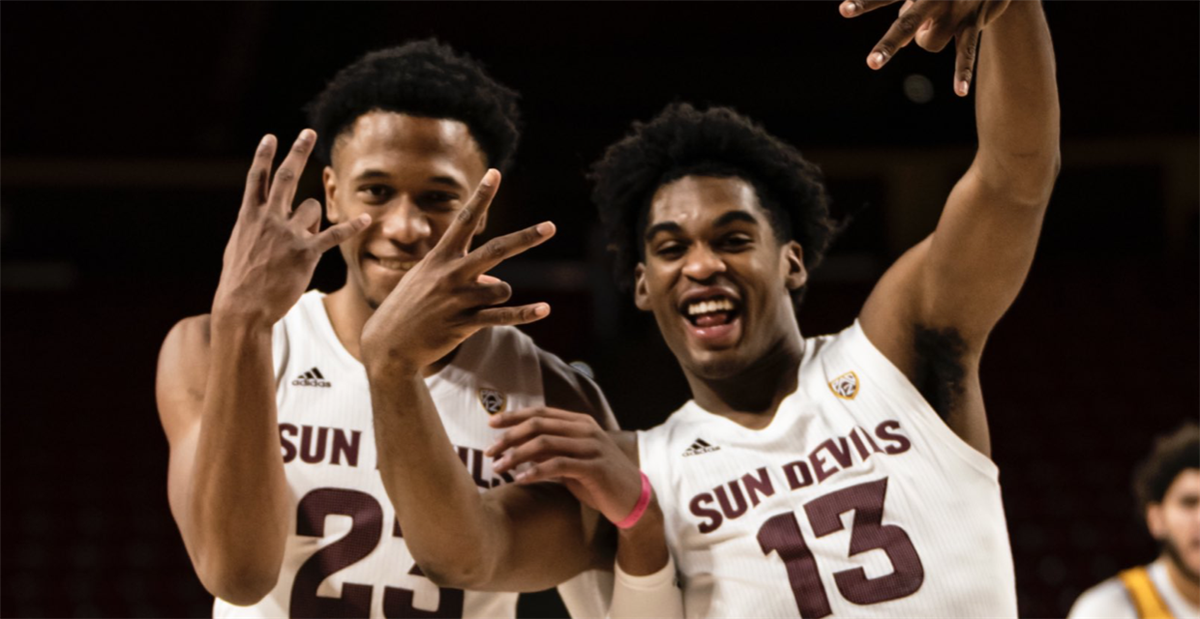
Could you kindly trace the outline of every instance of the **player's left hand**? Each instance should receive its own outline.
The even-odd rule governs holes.
[[[541,407],[502,412],[490,418],[488,423],[493,427],[506,429],[500,438],[484,453],[489,457],[504,454],[494,465],[497,474],[512,470],[524,463],[530,463],[529,468],[516,474],[515,479],[520,485],[546,481],[558,481],[565,485],[579,501],[597,510],[613,523],[620,522],[628,516],[637,503],[641,493],[641,476],[638,468],[592,416],[548,407]]]
[[[920,47],[932,52],[939,52],[954,38],[956,47],[955,92],[960,96],[967,96],[972,79],[980,34],[985,27],[1004,12],[1011,0],[905,0],[897,18],[884,36],[875,46],[868,56],[867,63],[873,69],[880,69],[902,48],[915,40]],[[844,0],[838,8],[844,17],[853,18],[894,3],[900,0]]]

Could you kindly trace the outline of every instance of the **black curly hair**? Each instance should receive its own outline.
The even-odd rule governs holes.
[[[331,163],[331,152],[337,138],[352,127],[358,117],[374,109],[427,117],[459,120],[465,123],[486,157],[487,165],[506,171],[519,141],[520,123],[516,92],[489,77],[480,63],[432,38],[369,53],[338,72],[325,88],[306,108],[311,126],[319,133],[316,154],[326,164]]]
[[[602,158],[593,165],[589,177],[595,184],[592,195],[606,233],[609,248],[615,255],[616,279],[623,289],[631,289],[634,267],[644,256],[643,232],[647,226],[650,202],[659,187],[689,175],[742,178],[753,186],[768,215],[774,232],[780,243],[794,239],[802,245],[804,264],[809,271],[818,265],[839,227],[829,215],[829,200],[819,168],[802,157],[798,149],[767,133],[760,125],[725,106],[700,110],[687,103],[673,103],[647,123],[635,122],[629,135],[608,148]],[[798,302],[802,291],[797,291],[793,298]]]
[[[1200,426],[1193,422],[1188,422],[1169,435],[1159,437],[1151,454],[1136,469],[1133,478],[1133,490],[1138,503],[1139,516],[1144,516],[1147,505],[1154,503],[1161,503],[1168,489],[1180,474],[1187,469],[1200,469]]]

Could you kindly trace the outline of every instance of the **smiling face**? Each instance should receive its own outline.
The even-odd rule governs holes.
[[[1147,524],[1153,536],[1164,544],[1165,551],[1188,578],[1193,581],[1200,580],[1200,469],[1190,468],[1182,471],[1169,486],[1161,503],[1151,503],[1147,508]]]
[[[645,260],[636,267],[635,301],[640,309],[653,312],[662,334],[686,373],[702,379],[732,378],[769,355],[787,338],[800,338],[789,293],[806,283],[800,245],[792,240],[782,244],[776,237],[767,214],[751,184],[737,177],[687,176],[659,188],[651,200],[644,238]]]
[[[328,218],[333,222],[348,221],[364,212],[373,216],[369,228],[339,246],[347,266],[347,286],[358,290],[370,308],[377,308],[409,269],[435,246],[459,210],[463,208],[486,171],[485,157],[464,122],[411,116],[394,112],[372,111],[359,117],[349,131],[338,137],[332,151],[332,164],[323,171]]]

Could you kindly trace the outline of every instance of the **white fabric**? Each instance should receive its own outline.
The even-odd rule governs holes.
[[[1124,584],[1115,576],[1107,579],[1087,590],[1075,601],[1068,615],[1068,619],[1138,619],[1137,608]],[[1166,559],[1161,558],[1147,566],[1147,574],[1159,595],[1176,619],[1194,619],[1200,616],[1200,606],[1192,605],[1176,590],[1167,572]]]
[[[663,568],[652,574],[641,576],[629,575],[622,570],[619,563],[615,563],[615,576],[611,607],[608,615],[610,619],[640,619],[645,618],[668,619],[680,619],[684,618],[683,609],[682,594],[678,587],[676,569],[673,559],[668,554],[668,562]]]
[[[215,617],[333,616],[342,609],[303,601],[314,593],[327,601],[321,604],[339,604],[331,598],[361,596],[348,612],[355,616],[385,617],[409,615],[419,612],[458,617],[515,617],[517,594],[440,589],[420,574],[398,530],[394,512],[377,470],[370,396],[365,368],[338,341],[323,305],[321,292],[306,293],[273,331],[278,413],[286,472],[293,505],[282,571],[273,592],[255,606],[237,607],[217,598],[214,604]],[[486,395],[494,406],[502,395],[505,410],[544,405],[540,365],[534,343],[514,327],[482,330],[463,344],[450,364],[426,381],[451,440],[481,489],[512,481],[510,475],[496,476],[483,452],[500,433],[487,426]],[[323,536],[298,534],[298,526],[324,527]],[[584,599],[592,616],[603,613],[603,607]],[[306,582],[296,577],[302,569],[315,575]]]
[[[659,427],[638,434],[641,465],[651,480],[666,520],[667,541],[679,569],[687,617],[794,617],[799,614],[865,617],[1016,617],[1017,611],[1013,564],[995,464],[961,440],[938,416],[911,383],[868,339],[857,322],[839,334],[806,339],[796,391],[784,399],[769,426],[754,431],[688,402]],[[872,514],[884,526],[871,527]]]

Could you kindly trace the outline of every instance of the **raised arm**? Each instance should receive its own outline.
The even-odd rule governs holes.
[[[160,417],[170,445],[167,498],[198,577],[209,592],[233,604],[250,605],[265,597],[276,584],[283,558],[289,505],[278,432],[272,359],[272,326],[301,297],[321,253],[365,228],[365,221],[346,222],[319,233],[320,206],[308,200],[292,214],[291,205],[297,180],[316,135],[306,130],[296,142],[271,185],[268,180],[275,149],[274,136],[265,137],[259,147],[248,180],[241,211],[225,253],[222,272],[211,315],[183,319],[168,335],[160,352],[155,391]]]
[[[919,387],[954,431],[984,454],[991,452],[978,377],[978,362],[989,332],[1014,300],[1029,271],[1049,198],[1059,169],[1059,113],[1053,50],[1042,8],[1039,2],[922,2],[911,3],[867,59],[877,69],[912,39],[925,49],[940,50],[954,35],[960,60],[955,78],[960,96],[966,92],[962,82],[970,82],[977,41],[982,31],[975,91],[979,146],[974,161],[950,194],[935,231],[899,259],[882,278],[865,305],[860,318],[868,337]],[[859,15],[881,3],[855,3],[851,15]]]
[[[499,186],[499,173],[489,170],[472,199],[428,255],[405,276],[365,325],[361,344],[371,390],[379,468],[386,491],[395,508],[409,548],[424,573],[439,585],[480,590],[534,591],[556,585],[584,570],[604,563],[596,555],[599,521],[562,487],[550,484],[531,486],[505,485],[482,494],[455,454],[422,374],[476,331],[489,326],[521,324],[540,319],[550,312],[546,304],[500,307],[512,294],[508,284],[482,274],[507,258],[549,239],[555,229],[548,223],[497,238],[468,254],[469,244]],[[600,420],[611,416],[601,398],[589,395],[585,385],[557,372],[545,373],[547,399],[570,397],[574,404],[591,410]]]

